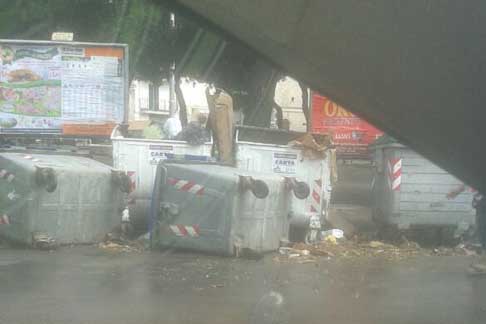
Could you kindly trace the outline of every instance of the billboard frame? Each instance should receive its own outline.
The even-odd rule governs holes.
[[[106,47],[121,48],[123,51],[123,87],[124,91],[123,106],[123,117],[122,124],[126,124],[128,121],[129,93],[129,49],[128,44],[120,43],[108,43],[88,42],[66,41],[36,40],[3,39],[0,39],[0,45],[21,45],[60,46],[64,45],[74,47]],[[26,134],[39,135],[37,134],[62,135],[62,129],[29,129],[25,128],[16,130],[12,129],[4,129],[0,128],[0,134],[4,135],[13,134],[13,135]],[[87,137],[85,136],[77,136],[80,137]]]

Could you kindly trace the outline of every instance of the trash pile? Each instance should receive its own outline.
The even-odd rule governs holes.
[[[98,248],[111,252],[133,252],[140,253],[144,251],[144,250],[143,246],[136,241],[124,242],[105,241],[98,244]]]
[[[352,241],[344,240],[338,241],[334,239],[326,239],[316,245],[310,245],[303,243],[296,243],[290,248],[280,248],[279,253],[278,261],[294,259],[300,263],[301,259],[310,260],[315,260],[315,258],[310,258],[307,256],[316,257],[341,258],[376,257],[382,257],[391,260],[398,260],[423,254],[423,250],[415,247],[399,247],[379,241],[372,241],[365,243],[356,243]]]
[[[277,262],[294,261],[301,264],[307,263],[311,263],[316,262],[317,258],[316,259],[316,254],[312,255],[311,250],[307,248],[312,248],[312,245],[307,245],[303,243],[298,243],[292,247],[280,247],[278,251],[279,255],[274,257],[273,260]]]
[[[191,145],[201,145],[206,142],[210,141],[210,135],[207,129],[204,127],[205,121],[200,123],[192,122],[187,125],[184,129],[175,136],[175,140],[180,140],[188,142]]]
[[[58,246],[57,241],[48,235],[49,234],[38,232],[33,232],[32,235],[32,246],[34,249],[47,250],[53,250],[57,248]]]
[[[112,231],[106,234],[102,242],[97,245],[101,249],[112,252],[143,252],[148,245],[147,243],[149,239],[148,233],[137,238],[134,234],[134,227],[130,220],[128,209],[125,209],[122,214],[122,223],[113,228]]]
[[[470,244],[464,244],[462,243],[453,248],[446,247],[442,247],[431,249],[429,252],[430,255],[443,256],[470,256],[477,255],[476,249],[477,248]]]
[[[278,255],[274,257],[274,261],[279,262],[294,261],[297,263],[307,263],[316,262],[320,257],[335,258],[354,258],[365,257],[367,258],[378,257],[393,261],[396,261],[418,256],[469,256],[477,254],[472,247],[462,244],[455,247],[442,247],[430,249],[422,248],[417,242],[409,241],[405,238],[397,245],[375,240],[363,240],[356,236],[351,240],[347,240],[344,236],[329,234],[322,239],[319,243],[315,244],[296,243],[289,247],[281,247]]]

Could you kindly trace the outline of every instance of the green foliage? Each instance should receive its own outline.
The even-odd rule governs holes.
[[[132,75],[153,81],[160,81],[173,61],[180,57],[195,31],[197,27],[186,22],[177,24],[176,29],[170,28],[170,12],[162,7],[149,0],[38,0],[34,1],[24,0],[0,0],[0,38],[48,40],[52,32],[57,31],[73,32],[75,41],[128,43],[130,50],[130,64]]]
[[[49,40],[52,32],[57,31],[74,32],[74,41],[126,43],[129,45],[131,78],[137,77],[157,83],[166,77],[172,63],[180,60],[196,33],[199,26],[180,16],[176,16],[176,27],[171,26],[170,11],[154,0],[0,0],[0,38],[44,40]],[[237,42],[228,42],[222,56],[206,80],[199,80],[213,83],[229,92],[233,97],[236,108],[246,110],[250,124],[264,126],[268,124],[276,82],[274,69],[260,59],[251,51]],[[200,78],[200,75],[185,75],[194,78]]]

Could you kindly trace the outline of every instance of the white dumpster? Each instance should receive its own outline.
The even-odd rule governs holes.
[[[212,142],[208,142],[201,145],[191,145],[184,141],[170,140],[145,139],[124,137],[118,127],[113,130],[111,138],[113,147],[113,165],[115,169],[127,172],[132,180],[132,191],[130,195],[136,206],[132,206],[131,211],[131,216],[145,216],[147,212],[155,178],[156,168],[159,161],[164,160],[178,160],[202,162],[212,161],[211,153],[212,147]]]
[[[322,221],[327,218],[332,189],[330,172],[329,155],[325,158],[320,160],[307,158],[302,150],[288,145],[281,145],[261,143],[250,141],[244,141],[240,139],[240,129],[237,130],[236,139],[236,163],[238,168],[244,170],[271,173],[277,174],[286,177],[294,178],[298,181],[306,182],[310,189],[310,194],[307,199],[301,200],[294,196],[290,201],[289,209],[296,216],[309,219],[313,216],[318,216]],[[260,129],[259,132],[277,132],[279,131],[271,130]]]

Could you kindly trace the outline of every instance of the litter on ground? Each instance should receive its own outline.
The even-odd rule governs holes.
[[[394,261],[420,256],[455,256],[459,255],[466,256],[476,255],[474,250],[464,244],[461,244],[455,247],[423,248],[416,242],[406,241],[399,245],[392,244],[381,241],[374,240],[361,242],[356,238],[352,240],[341,239],[337,240],[334,236],[330,235],[317,244],[296,243],[289,247],[279,248],[279,255],[274,257],[274,261],[282,262],[291,260],[300,263],[315,262],[319,257],[336,258],[354,258],[365,257],[369,258],[378,257]]]

